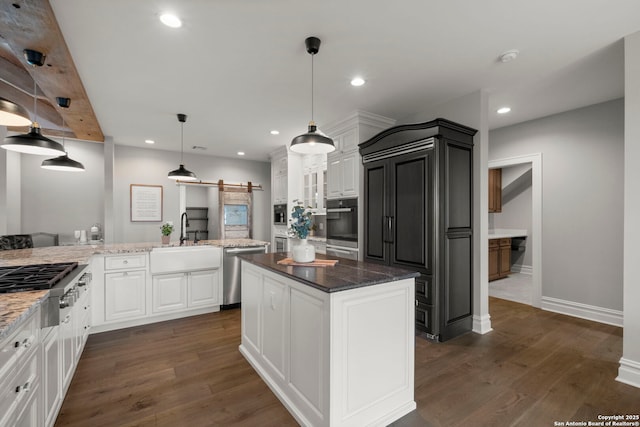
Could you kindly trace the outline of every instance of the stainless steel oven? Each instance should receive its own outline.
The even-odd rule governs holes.
[[[331,245],[345,247],[354,248],[358,248],[358,212],[357,199],[353,198],[351,199],[344,199],[330,200],[327,202],[326,217],[326,231],[327,247]]]

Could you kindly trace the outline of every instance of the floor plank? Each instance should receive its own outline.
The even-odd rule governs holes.
[[[596,421],[599,414],[637,414],[640,410],[640,390],[615,381],[622,348],[622,329],[615,327],[543,311],[529,306],[491,297],[490,303],[493,331],[483,336],[470,333],[444,343],[435,343],[416,337],[415,397],[418,409],[394,423],[394,427],[451,426],[550,426],[556,421]],[[57,421],[56,426],[294,426],[296,422],[240,354],[240,310],[222,312],[97,334],[90,336]]]

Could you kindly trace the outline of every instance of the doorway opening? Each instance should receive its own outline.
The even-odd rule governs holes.
[[[488,169],[503,168],[510,168],[519,169],[525,173],[516,174],[516,178],[510,183],[514,188],[530,178],[526,174],[530,173],[531,187],[531,211],[530,234],[526,239],[527,250],[531,264],[530,268],[531,278],[531,305],[540,308],[542,292],[541,288],[542,264],[542,153],[526,155],[488,161]],[[525,274],[529,273],[526,261],[519,260],[521,268],[512,279],[515,283],[524,268]],[[489,228],[493,228],[491,222],[490,218]],[[489,295],[488,291],[485,295]],[[521,166],[521,168],[514,167]]]

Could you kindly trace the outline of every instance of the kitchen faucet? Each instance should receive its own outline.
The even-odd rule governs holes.
[[[198,230],[195,230],[194,239],[193,241],[194,245],[198,243],[199,242],[198,235]]]
[[[180,246],[182,246],[185,240],[186,241],[187,239],[186,232],[185,228],[189,227],[189,222],[188,217],[186,211],[181,215],[180,234]]]

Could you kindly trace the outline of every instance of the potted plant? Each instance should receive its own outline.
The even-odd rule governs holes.
[[[162,240],[162,244],[169,244],[170,240],[170,236],[174,229],[174,227],[172,221],[167,221],[161,225]]]
[[[289,235],[292,237],[297,237],[300,241],[292,250],[293,260],[297,262],[311,262],[315,260],[315,247],[307,242],[307,238],[313,226],[311,221],[312,213],[309,208],[305,208],[301,202],[297,199],[293,201],[297,204],[293,206],[291,216],[289,220]]]

